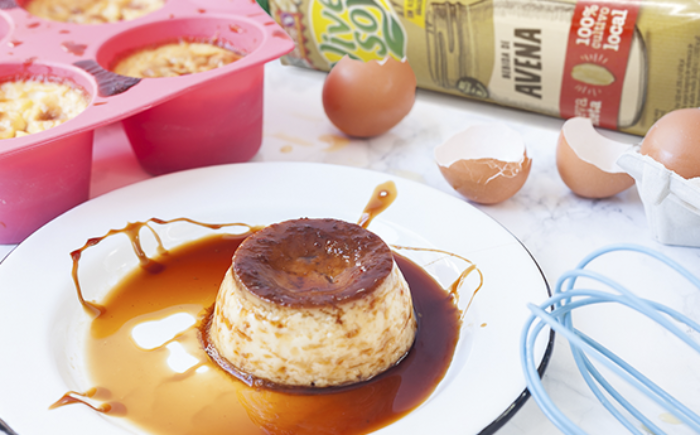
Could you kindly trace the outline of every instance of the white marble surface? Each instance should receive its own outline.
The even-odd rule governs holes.
[[[416,104],[408,117],[388,133],[370,140],[345,140],[325,117],[320,98],[324,73],[282,66],[274,62],[266,70],[264,142],[254,161],[314,161],[353,166],[385,172],[416,180],[460,198],[442,177],[433,160],[433,148],[453,134],[474,123],[501,121],[522,134],[533,162],[532,171],[522,190],[511,199],[498,205],[476,207],[495,219],[522,241],[537,261],[552,287],[560,275],[593,250],[614,243],[634,243],[660,250],[700,276],[700,249],[659,245],[653,240],[647,227],[643,206],[634,187],[610,199],[586,200],[573,195],[559,178],[555,164],[555,143],[563,121],[551,118],[424,91],[418,91]],[[585,310],[575,318],[581,329],[601,340],[651,376],[698,413],[700,409],[700,357],[679,344],[665,332],[622,309]],[[657,300],[700,320],[700,293],[668,269],[638,254],[620,253],[594,263],[594,269],[617,279],[642,296]],[[552,360],[544,377],[544,384],[554,400],[571,419],[591,434],[625,433],[624,429],[612,419],[587,389],[576,368],[565,341],[558,336]],[[98,130],[91,197],[149,177],[138,165],[119,125]],[[502,435],[544,435],[561,433],[547,419],[533,400],[529,401],[498,433]],[[676,422],[663,410],[651,407],[646,413],[671,433],[694,433]],[[0,246],[0,259],[8,254],[13,246]]]

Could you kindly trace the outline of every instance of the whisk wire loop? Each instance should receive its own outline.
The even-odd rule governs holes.
[[[547,326],[567,340],[578,368],[584,380],[595,396],[611,414],[630,432],[637,435],[646,435],[632,423],[619,408],[623,409],[647,429],[658,435],[665,434],[662,430],[627,400],[609,383],[592,363],[591,357],[700,434],[700,416],[694,412],[614,353],[573,326],[572,311],[586,306],[611,303],[623,305],[647,317],[666,329],[700,354],[700,343],[695,341],[670,319],[683,324],[696,332],[700,332],[700,324],[679,312],[657,302],[641,298],[614,280],[594,271],[583,269],[595,259],[607,253],[618,251],[632,251],[648,255],[669,266],[700,290],[700,280],[679,264],[663,254],[641,246],[623,244],[606,247],[593,252],[583,259],[576,268],[563,274],[557,282],[553,296],[539,306],[532,304],[527,305],[533,315],[528,317],[522,333],[520,354],[528,388],[545,415],[565,434],[586,435],[584,431],[577,426],[559,410],[545,391],[535,365],[534,352],[537,339]],[[573,289],[579,277],[597,282],[609,288],[612,292],[588,289]]]

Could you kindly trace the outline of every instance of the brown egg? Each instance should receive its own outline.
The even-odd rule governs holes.
[[[527,155],[524,143],[518,133],[501,124],[484,124],[474,126],[454,136],[435,149],[435,158],[441,172],[450,185],[462,195],[472,201],[483,204],[495,204],[506,200],[518,192],[525,182],[530,172],[531,160]]]
[[[582,197],[596,199],[609,197],[621,192],[630,187],[634,184],[634,179],[615,164],[618,157],[631,148],[631,145],[615,141],[603,136],[595,130],[590,120],[586,118],[572,118],[565,123],[559,135],[556,152],[556,158],[557,168],[563,181],[573,192]]]
[[[397,124],[410,112],[415,100],[416,80],[414,73],[407,61],[400,62],[390,57],[383,62],[354,60],[345,56],[334,66],[326,78],[323,89],[323,105],[328,118],[336,127],[347,135],[359,137],[369,137],[383,134]]]
[[[669,169],[686,179],[700,177],[700,108],[688,108],[673,111],[666,114],[655,123],[647,133],[641,145],[640,152],[649,156]]]

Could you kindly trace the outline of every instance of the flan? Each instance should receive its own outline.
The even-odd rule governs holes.
[[[370,379],[396,365],[409,351],[414,341],[417,323],[409,287],[394,260],[390,248],[379,236],[357,225],[334,219],[297,219],[271,225],[247,238],[236,251],[219,291],[208,329],[208,353],[220,366],[249,383],[264,382],[282,386],[318,388],[349,385]]]

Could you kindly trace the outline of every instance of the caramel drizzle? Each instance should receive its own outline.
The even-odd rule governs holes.
[[[459,291],[467,277],[475,270],[479,276],[479,284],[473,292],[469,301],[466,307],[462,312],[461,316],[462,320],[472,303],[474,298],[483,285],[483,274],[473,262],[459,255],[438,249],[411,247],[406,246],[392,245],[393,248],[399,250],[403,249],[408,250],[428,252],[434,252],[460,259],[469,265],[449,287],[445,289],[454,301],[456,306],[459,301]],[[398,194],[396,186],[393,181],[388,181],[377,186],[374,191],[360,217],[358,224],[365,229],[369,226],[373,219],[387,209],[395,200]]]
[[[363,211],[357,224],[366,229],[374,218],[380,214],[390,206],[394,202],[398,195],[396,186],[393,181],[388,181],[381,184],[376,187],[369,201]]]
[[[82,404],[98,412],[115,416],[121,416],[126,415],[126,408],[121,402],[105,402],[99,405],[94,405],[85,399],[108,399],[111,395],[110,391],[101,387],[94,387],[83,393],[72,391],[67,392],[58,400],[48,407],[51,409],[56,409],[56,408],[73,404]]]
[[[96,318],[104,314],[106,309],[103,305],[85,300],[79,280],[78,269],[80,258],[85,250],[98,244],[103,240],[116,234],[126,234],[130,240],[132,247],[141,267],[150,273],[156,274],[163,270],[162,264],[148,257],[142,247],[140,233],[142,228],[148,228],[156,241],[158,254],[166,254],[167,252],[158,233],[148,224],[152,223],[162,225],[178,222],[185,222],[211,229],[216,230],[226,227],[238,226],[247,228],[249,233],[257,231],[263,227],[241,223],[209,224],[200,222],[187,218],[177,218],[169,220],[164,220],[156,218],[151,218],[146,221],[129,223],[123,228],[110,230],[103,236],[88,239],[82,247],[70,253],[73,262],[72,271],[72,276],[79,301],[87,313]]]
[[[484,279],[483,274],[473,262],[468,259],[456,254],[443,250],[431,248],[424,248],[395,245],[391,245],[392,248],[399,250],[405,250],[440,253],[446,256],[453,257],[463,261],[467,263],[467,267],[463,270],[456,280],[451,283],[445,290],[447,291],[449,296],[453,298],[455,305],[457,305],[459,301],[459,292],[464,282],[472,272],[476,272],[479,277],[479,284],[473,292],[467,305],[461,313],[460,319],[463,319],[479,290],[483,287]],[[443,259],[443,257],[421,267],[425,268],[428,265]]]
[[[124,233],[129,237],[133,250],[139,261],[139,265],[150,273],[158,273],[163,270],[164,266],[146,255],[141,244],[140,231],[145,227],[149,229],[157,243],[157,250],[159,254],[167,254],[159,234],[148,224],[152,223],[162,225],[178,222],[186,222],[214,230],[229,227],[239,226],[247,228],[247,232],[252,233],[260,230],[264,226],[254,226],[243,223],[207,224],[183,217],[169,220],[154,218],[141,222],[128,223],[123,229],[111,229],[103,236],[88,239],[82,247],[70,253],[73,262],[72,275],[79,301],[87,313],[96,318],[105,313],[106,309],[103,305],[85,300],[78,276],[78,265],[83,252],[87,249],[98,244],[103,240],[116,234]],[[105,402],[96,406],[85,399],[99,399],[102,395],[106,400],[111,394],[107,389],[100,387],[94,387],[83,393],[72,391],[67,392],[57,401],[48,408],[53,409],[72,404],[82,404],[98,412],[115,416],[126,416],[126,407],[120,402]],[[394,181],[388,181],[376,187],[358,222],[359,225],[366,229],[375,217],[379,215],[393,203],[397,196],[397,189]],[[460,275],[446,290],[457,306],[459,299],[459,290],[468,276],[475,271],[479,274],[480,283],[473,292],[467,306],[461,313],[460,320],[464,317],[478,291],[483,287],[483,274],[471,261],[456,254],[437,249],[412,247],[392,245],[393,249],[434,252],[457,258],[466,262],[468,266]],[[205,316],[206,322],[210,321],[210,316]],[[205,345],[208,354],[210,346]]]

